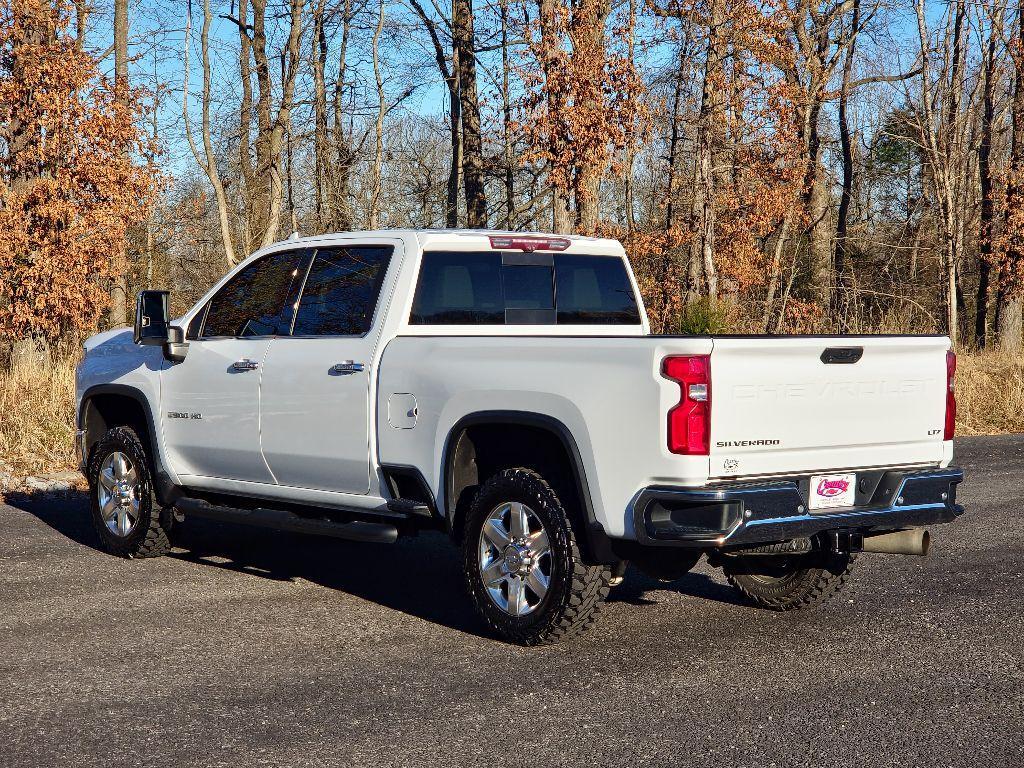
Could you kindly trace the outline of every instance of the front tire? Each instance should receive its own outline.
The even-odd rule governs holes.
[[[779,611],[797,610],[811,606],[833,595],[842,588],[851,570],[856,555],[824,552],[813,552],[808,554],[790,556],[774,555],[725,557],[723,564],[723,570],[730,584],[749,601],[759,607]]]
[[[92,520],[103,547],[108,553],[129,558],[154,557],[170,551],[169,531],[170,515],[158,506],[152,490],[152,481],[145,447],[133,429],[122,426],[107,431],[96,444],[91,456],[88,472]]]
[[[526,646],[548,644],[577,634],[592,624],[609,590],[612,573],[607,566],[584,564],[574,528],[557,494],[539,474],[524,467],[500,471],[483,484],[468,510],[463,545],[464,574],[470,598],[486,624],[505,639]]]

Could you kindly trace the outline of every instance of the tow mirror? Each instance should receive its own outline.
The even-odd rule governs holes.
[[[162,345],[168,342],[169,332],[169,292],[158,290],[144,290],[139,292],[137,297],[134,330],[134,343],[142,345]]]

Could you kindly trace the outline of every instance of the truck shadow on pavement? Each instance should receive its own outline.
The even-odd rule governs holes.
[[[175,532],[171,559],[281,582],[303,580],[352,595],[407,614],[472,635],[490,637],[470,603],[464,590],[460,554],[445,534],[430,531],[389,545],[376,545],[288,533],[198,519],[185,521]],[[102,552],[99,539],[92,526],[85,493],[74,492],[57,496],[45,494],[8,496],[6,503],[32,515],[72,541]],[[726,603],[737,603],[733,590],[702,573],[691,573],[671,584],[659,583],[631,567],[623,584],[613,589],[608,602],[641,606],[655,603],[644,595],[653,590],[672,590],[690,596]]]

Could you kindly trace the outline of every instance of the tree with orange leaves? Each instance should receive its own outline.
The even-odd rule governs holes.
[[[99,72],[96,60],[80,48],[68,30],[70,10],[66,0],[0,0],[0,233],[0,338],[53,341],[88,331],[109,303],[110,265],[125,251],[127,227],[144,218],[155,186],[151,171],[138,159],[146,146],[135,121],[141,107],[138,93],[120,91]]]
[[[555,231],[594,234],[598,224],[600,182],[609,167],[616,168],[615,152],[643,138],[650,116],[645,97],[645,90],[633,60],[612,41],[631,38],[635,17],[631,13],[610,36],[608,28],[613,22],[611,0],[539,0],[537,21],[530,30],[526,55],[531,64],[521,72],[528,90],[524,120],[519,124],[531,148],[524,160],[545,163],[552,195],[553,221]]]
[[[788,33],[791,17],[785,4],[771,0],[669,0],[653,9],[659,17],[677,20],[699,57],[680,57],[680,78],[683,66],[694,68],[697,82],[691,121],[692,159],[681,164],[676,157],[680,142],[670,141],[667,205],[673,210],[666,225],[677,264],[673,272],[684,285],[689,302],[707,295],[713,304],[722,295],[762,301],[764,309],[757,331],[784,327],[789,296],[779,297],[782,254],[803,220],[801,200],[807,163],[799,129],[799,94],[787,75],[795,65],[796,53]]]

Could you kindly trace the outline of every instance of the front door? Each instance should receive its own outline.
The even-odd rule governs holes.
[[[161,420],[165,447],[171,467],[181,476],[218,478],[273,484],[273,478],[261,454],[259,414],[260,384],[266,354],[274,335],[289,332],[295,301],[305,267],[306,253],[294,250],[273,253],[246,265],[216,292],[207,305],[201,326],[190,344],[185,360],[164,369],[161,375]]]
[[[264,363],[262,383],[261,427],[263,454],[279,485],[360,494],[368,494],[370,479],[370,455],[369,434],[371,365],[380,328],[374,317],[383,281],[394,250],[392,245],[353,245],[317,249],[297,307],[292,336],[276,338],[271,344]]]

